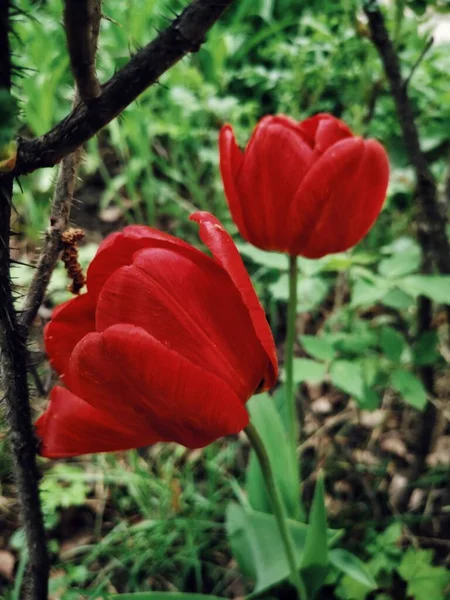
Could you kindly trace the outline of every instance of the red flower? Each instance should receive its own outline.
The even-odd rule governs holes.
[[[220,164],[225,192],[232,216],[242,236],[251,243],[260,248],[313,258],[345,250],[355,245],[367,234],[382,208],[388,184],[389,166],[385,149],[376,141],[355,137],[345,123],[327,114],[320,114],[299,123],[285,116],[266,116],[259,122],[244,152],[238,149],[231,126],[225,125],[219,134]]]
[[[214,259],[176,238],[145,226],[132,226],[110,236],[102,243],[87,273],[87,293],[67,302],[56,309],[45,331],[45,342],[50,361],[67,386],[53,388],[48,408],[36,423],[37,432],[42,441],[41,454],[53,458],[138,447],[161,441],[175,441],[190,448],[203,447],[220,437],[241,431],[248,423],[248,415],[244,405],[257,388],[267,389],[274,385],[277,375],[277,363],[273,339],[263,311],[232,239],[215,217],[205,212],[198,212],[190,217],[200,225],[200,237],[212,252]]]

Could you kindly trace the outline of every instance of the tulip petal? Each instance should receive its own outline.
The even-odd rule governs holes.
[[[267,250],[280,250],[286,246],[284,229],[285,215],[305,174],[310,166],[313,154],[309,144],[305,142],[297,124],[286,117],[274,117],[270,116],[262,119],[256,128],[245,152],[243,163],[236,181],[236,186],[242,205],[243,216],[248,230],[248,239],[254,244]]]
[[[337,143],[328,149],[309,171],[298,191],[288,216],[290,252],[310,258],[318,258],[326,254],[344,251],[356,243],[367,233],[380,211],[386,194],[389,170],[387,156],[382,146],[373,140],[365,142],[360,138],[348,138]]]
[[[243,155],[236,142],[231,125],[226,125],[221,128],[219,136],[219,145],[220,167],[225,194],[232,217],[241,235],[248,240],[248,234],[246,225],[243,218],[241,202],[236,189],[235,182],[243,161]]]
[[[205,211],[198,211],[190,216],[191,220],[197,222],[200,226],[199,234],[201,239],[210,250],[214,258],[227,273],[238,290],[244,303],[248,310],[253,323],[254,330],[267,356],[269,362],[263,381],[263,389],[269,389],[276,383],[278,372],[278,367],[274,340],[263,309],[260,303],[238,251],[231,237],[217,218]]]
[[[329,202],[324,209],[320,219],[315,228],[314,233],[304,251],[308,257],[322,256],[326,253],[340,252],[356,245],[369,231],[379,214],[385,200],[389,177],[389,162],[384,148],[374,140],[364,141],[364,151],[358,165],[355,164],[355,170],[349,186],[341,195],[337,189],[336,193],[340,196],[340,202]]]
[[[125,324],[117,324],[101,333],[91,333],[76,346],[71,359],[71,377],[74,383],[74,392],[98,409],[107,412],[117,414],[126,426],[131,426],[138,421],[156,433],[164,441],[174,441],[190,448],[202,447],[223,436],[239,432],[248,424],[248,414],[240,400],[223,380],[187,360],[158,341],[141,328]]]
[[[69,359],[73,349],[80,340],[88,333],[95,330],[95,304],[92,298],[89,294],[83,294],[72,299],[62,304],[53,311],[51,320],[46,326],[44,332],[44,337],[46,349],[51,365],[58,373],[63,379],[67,372]]]
[[[107,237],[100,245],[96,254],[87,271],[87,287],[90,294],[97,297],[106,280],[115,270],[124,265],[131,264],[133,254],[140,249],[147,247],[178,247],[191,248],[188,244],[177,238],[150,227],[142,226],[126,226],[123,231],[115,233]]]
[[[299,123],[299,128],[310,143],[314,150],[314,158],[316,158],[325,152],[330,146],[347,137],[352,137],[353,133],[343,120],[338,119],[327,113],[320,113]]]
[[[56,385],[51,391],[49,404],[44,414],[40,416],[35,425],[37,434],[41,441],[40,454],[48,458],[63,458],[91,453],[116,451],[139,447],[155,443],[161,439],[149,428],[145,433],[132,431],[126,427],[121,420],[118,413],[115,419],[110,412],[98,410],[65,388]]]
[[[286,218],[286,230],[289,250],[289,254],[307,256],[304,251],[313,235],[317,224],[321,218],[326,205],[336,203],[342,210],[356,169],[363,153],[364,141],[359,138],[349,138],[334,145],[315,162],[305,177],[297,192]],[[329,229],[335,226],[332,222]],[[322,242],[326,244],[326,239]]]
[[[143,328],[155,338],[193,363],[222,378],[244,402],[253,394],[261,380],[266,359],[253,327],[252,321],[239,293],[224,270],[212,259],[196,249],[185,250],[161,248],[147,248],[135,253],[132,265],[120,268],[106,282],[99,297],[96,316],[97,331],[102,331],[117,323],[129,323]]]

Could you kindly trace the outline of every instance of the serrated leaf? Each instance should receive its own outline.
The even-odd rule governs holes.
[[[365,352],[368,349],[376,346],[378,342],[378,338],[375,332],[369,331],[364,332],[352,333],[345,333],[335,340],[335,347],[340,351],[357,355],[358,356]]]
[[[416,550],[410,547],[404,555],[398,570],[401,577],[408,583],[407,590],[408,595],[412,597],[416,600],[444,599],[444,591],[450,582],[450,573],[443,567],[434,566],[431,564],[433,555],[432,550]]]
[[[394,362],[399,362],[406,345],[404,337],[396,330],[392,327],[388,326],[384,326],[381,330],[380,335],[380,347],[388,359]]]
[[[381,400],[379,394],[375,390],[371,389],[368,385],[364,385],[363,393],[360,398],[356,398],[358,402],[359,407],[365,410],[371,411],[375,410],[380,407]]]
[[[328,287],[323,280],[317,277],[299,277],[297,288],[297,298],[298,296],[297,308],[298,312],[306,312],[312,310],[321,304],[327,293]],[[289,295],[289,278],[287,274],[283,273],[276,282],[270,284],[268,288],[271,294],[274,299],[287,302]]]
[[[389,525],[386,529],[377,535],[375,540],[376,548],[381,551],[394,547],[396,548],[401,538],[402,534],[402,522],[396,521]]]
[[[315,358],[321,360],[332,360],[335,354],[335,351],[333,345],[329,340],[324,337],[320,337],[307,335],[304,335],[300,337],[302,345],[306,352]]]
[[[352,308],[356,308],[366,306],[370,306],[381,301],[387,292],[388,288],[385,284],[380,282],[377,285],[358,278],[352,289],[351,301],[350,305]]]
[[[306,312],[314,309],[318,307],[324,299],[328,291],[328,287],[324,281],[317,277],[311,277],[309,278],[300,278],[297,287],[297,310],[300,312]]]
[[[364,382],[362,372],[362,368],[360,364],[356,362],[345,360],[337,360],[330,366],[330,377],[333,384],[348,394],[357,398],[361,398],[364,393]]]
[[[310,359],[302,358],[295,358],[293,366],[293,375],[294,383],[298,384],[305,381],[316,383],[320,382],[325,378],[326,372],[326,365]]]
[[[392,289],[385,295],[382,301],[383,305],[392,308],[399,310],[406,310],[412,307],[415,303],[414,298],[402,290],[398,289]]]
[[[268,289],[272,297],[276,300],[283,301],[287,302],[289,295],[289,278],[287,274],[282,274],[276,281],[268,285]]]
[[[382,260],[379,265],[379,273],[383,276],[391,279],[400,277],[417,271],[421,263],[421,253],[419,248],[416,248],[415,251],[403,252]]]
[[[354,580],[366,586],[369,590],[376,589],[377,584],[367,566],[357,557],[355,555],[344,549],[331,549],[329,552],[329,559],[331,564]]]
[[[449,302],[450,296],[450,275],[444,275],[440,276],[436,275],[415,275],[399,279],[396,283],[400,289],[413,296],[423,295],[438,303],[445,304]]]
[[[288,271],[288,257],[286,254],[274,252],[267,252],[247,243],[238,243],[236,245],[240,253],[257,264],[265,267],[282,271]]]
[[[392,373],[391,380],[392,387],[399,393],[406,402],[418,410],[422,410],[425,408],[427,401],[427,393],[421,381],[413,374],[402,369],[397,369]]]
[[[338,598],[342,600],[366,600],[371,592],[371,589],[365,585],[345,574],[340,581],[335,591]]]
[[[414,365],[421,366],[433,364],[439,359],[439,354],[437,350],[438,338],[437,332],[433,331],[428,331],[423,333],[416,342],[413,348],[413,353]]]

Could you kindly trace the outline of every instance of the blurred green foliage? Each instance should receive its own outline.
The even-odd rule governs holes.
[[[422,411],[428,401],[417,369],[432,363],[438,372],[444,365],[440,329],[417,335],[416,298],[422,293],[440,305],[450,298],[450,278],[420,274],[422,252],[415,239],[414,178],[403,147],[398,121],[379,58],[370,42],[359,1],[243,0],[234,4],[210,33],[202,50],[179,63],[86,146],[81,175],[99,211],[116,208],[125,221],[161,225],[197,244],[195,228],[185,217],[196,208],[212,211],[235,233],[226,205],[218,168],[217,135],[222,123],[231,122],[242,145],[246,143],[255,124],[263,114],[282,112],[299,119],[323,110],[345,119],[356,133],[381,139],[390,154],[392,172],[388,201],[377,223],[365,241],[352,251],[315,261],[299,260],[299,311],[309,313],[312,325],[299,335],[295,376],[297,384],[326,382],[353,398],[361,409],[378,409],[387,389],[408,404]],[[145,460],[137,451],[124,456],[98,456],[86,467],[60,464],[48,469],[42,484],[45,518],[52,537],[52,550],[60,567],[50,583],[53,595],[69,600],[106,597],[118,587],[125,592],[171,587],[228,596],[236,573],[230,572],[222,521],[225,503],[234,495],[242,502],[241,482],[233,476],[234,446],[207,448],[204,461],[184,461],[181,449],[168,448]],[[20,111],[20,134],[27,137],[44,134],[70,111],[73,84],[61,20],[62,0],[21,1],[25,13],[15,17],[13,41],[16,63],[22,68],[13,88]],[[363,545],[369,572],[369,585],[354,578],[362,570],[346,555],[333,554],[340,567],[329,572],[327,582],[335,587],[336,598],[362,600],[369,596],[371,578],[387,590],[395,577],[403,579],[409,594],[421,600],[426,580],[435,600],[442,599],[446,582],[442,569],[433,566],[431,553],[400,548],[401,525],[395,522],[380,533],[370,527]],[[409,88],[423,146],[439,184],[443,188],[449,148],[450,96],[450,46],[432,45],[413,74]],[[105,2],[98,61],[99,80],[106,81],[137,49],[148,42],[181,7],[176,0]],[[447,10],[445,0],[397,0],[386,7],[387,22],[407,76],[419,57],[432,31],[429,18]],[[277,335],[282,328],[282,311],[288,295],[286,256],[264,253],[240,241],[239,246]],[[21,179],[15,188],[16,224],[29,242],[36,243],[47,223],[55,172],[46,168]],[[103,497],[103,507],[95,507],[94,537],[65,554],[60,548],[61,516],[66,507],[85,503]],[[20,530],[10,544],[21,556],[14,587],[5,598],[18,600],[26,558]],[[2,116],[1,131],[6,143],[18,132],[1,96]],[[55,304],[65,298],[64,271],[58,268],[49,292]],[[19,265],[14,272],[16,284],[26,286],[33,272]],[[120,524],[110,523],[107,507],[114,507]],[[88,261],[95,247],[82,248],[82,259]],[[258,477],[253,465],[246,477]],[[204,485],[198,489],[199,471]],[[381,591],[376,600],[389,597]]]

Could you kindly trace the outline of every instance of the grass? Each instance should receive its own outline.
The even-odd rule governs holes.
[[[190,452],[172,445],[159,445],[149,450],[96,456],[91,460],[81,459],[47,466],[41,486],[43,508],[53,559],[53,574],[50,581],[50,592],[58,597],[77,598],[80,592],[92,599],[117,589],[131,593],[147,588],[196,591],[223,594],[236,574],[230,564],[230,556],[223,527],[223,508],[234,495],[233,488],[237,486],[233,473],[238,442],[229,441],[225,444],[214,444],[202,452]],[[16,588],[11,592],[10,600],[18,597],[26,557],[22,548],[23,540],[19,530],[11,544],[24,556],[16,576]]]

